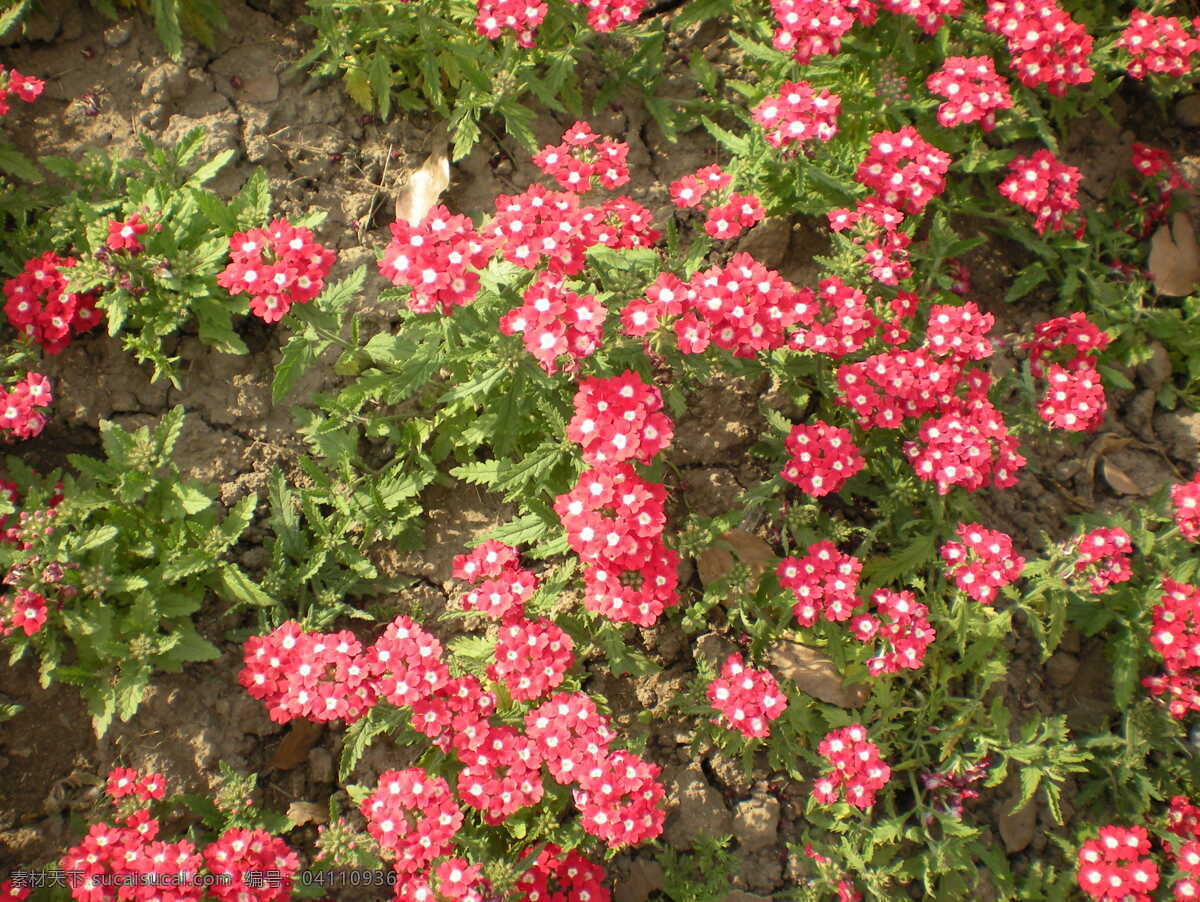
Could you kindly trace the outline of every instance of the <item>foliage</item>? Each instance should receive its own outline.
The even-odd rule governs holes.
[[[43,687],[56,680],[77,685],[88,704],[97,734],[103,734],[115,717],[126,722],[134,715],[155,671],[179,671],[186,663],[216,658],[219,650],[199,634],[194,617],[214,593],[234,595],[246,578],[238,566],[222,558],[248,527],[258,499],[251,493],[222,515],[211,488],[183,476],[170,457],[183,428],[184,408],[176,406],[153,430],[146,425],[130,433],[107,420],[100,423],[105,460],[73,455],[70,462],[81,476],[63,475],[62,496],[47,530],[32,531],[26,548],[5,546],[0,559],[10,574],[18,574],[16,585],[62,602],[51,609],[43,628],[29,636],[14,632],[10,639],[13,661],[30,652],[37,655]],[[22,511],[33,512],[46,502],[58,474],[41,478],[10,456],[6,469],[20,490]]]

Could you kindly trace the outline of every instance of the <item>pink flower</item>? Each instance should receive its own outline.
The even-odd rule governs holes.
[[[848,480],[864,467],[865,463],[848,430],[817,421],[811,425],[793,425],[785,444],[791,456],[781,474],[784,479],[798,486],[813,497],[820,497],[840,490]]]
[[[1012,108],[1012,100],[1006,81],[996,73],[992,58],[987,56],[972,57],[950,57],[944,60],[942,68],[928,77],[926,84],[931,92],[947,98],[939,107],[937,116],[940,124],[951,128],[966,123],[979,122],[982,130],[989,131],[995,127],[995,111]]]
[[[741,655],[735,653],[728,657],[722,667],[721,675],[710,683],[706,696],[720,715],[717,722],[750,737],[765,737],[769,735],[769,723],[781,716],[787,706],[787,700],[774,676],[767,670],[755,670],[745,666]]]
[[[763,128],[767,142],[776,149],[797,150],[810,140],[829,141],[837,132],[837,120],[840,109],[840,99],[826,90],[816,94],[808,82],[784,82],[777,94],[766,97],[752,112],[752,119]]]

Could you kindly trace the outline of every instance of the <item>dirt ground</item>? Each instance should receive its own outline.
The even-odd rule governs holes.
[[[316,237],[340,254],[334,279],[382,251],[396,191],[427,151],[433,121],[417,118],[378,122],[354,106],[336,81],[316,81],[289,68],[307,46],[293,3],[226,4],[231,26],[211,51],[190,43],[181,64],[168,61],[151,27],[137,18],[113,25],[85,4],[50,0],[34,40],[0,48],[0,59],[48,82],[39,103],[15,108],[6,119],[9,134],[28,151],[73,156],[90,147],[135,154],[139,132],[170,144],[199,124],[209,131],[204,156],[234,148],[236,161],[217,180],[215,190],[231,195],[257,166],[266,168],[279,213],[293,217],[321,209],[329,215]],[[261,802],[280,811],[297,801],[324,804],[333,791],[342,730],[325,728],[302,765],[281,772],[269,766],[285,732],[237,684],[241,647],[225,642],[220,659],[159,678],[135,719],[95,739],[83,704],[70,686],[40,690],[30,661],[0,668],[0,698],[26,706],[0,733],[0,874],[55,860],[71,841],[70,817],[88,811],[98,791],[93,780],[119,765],[164,773],[174,790],[203,794],[213,789],[220,762],[260,775]],[[52,421],[40,438],[13,449],[30,464],[45,469],[64,464],[66,454],[98,452],[98,422],[107,418],[129,428],[153,421],[178,402],[189,412],[176,458],[187,474],[218,485],[224,505],[264,488],[273,464],[290,471],[302,449],[287,406],[272,407],[269,384],[281,347],[274,331],[254,334],[261,351],[244,357],[218,354],[185,335],[174,350],[185,360],[182,392],[150,379],[112,339],[93,333],[41,367],[56,387]],[[1192,474],[1200,463],[1200,413],[1153,408],[1162,373],[1148,367],[1131,374],[1137,390],[1112,392],[1105,432],[1131,441],[1078,447],[1052,442],[1024,451],[1034,462],[1014,491],[980,493],[975,500],[986,523],[1014,533],[1023,552],[1037,550],[1044,534],[1064,538],[1067,516],[1085,508],[1112,509],[1141,497],[1117,492],[1094,465],[1103,459],[1122,469],[1145,492]],[[803,817],[807,789],[764,770],[749,779],[713,750],[694,758],[681,723],[656,724],[647,752],[664,770],[671,806],[664,841],[685,850],[697,835],[734,835],[740,870],[729,899],[745,902],[795,885],[804,866],[784,846]],[[754,414],[756,387],[735,383],[713,387],[692,400],[670,453],[689,510],[713,514],[728,510],[738,493],[762,477],[744,455],[763,425]],[[1042,668],[1028,637],[1013,636],[1016,658],[1008,689],[1012,706],[1085,718],[1103,717],[1110,700],[1101,648],[1069,634],[1061,650]],[[471,536],[503,520],[507,513],[471,487],[457,492],[431,488],[427,496],[429,554],[403,555],[380,550],[382,569],[417,576],[422,603],[440,608],[450,593],[450,560]],[[633,102],[592,118],[595,130],[630,141],[631,195],[661,217],[670,206],[666,186],[675,178],[718,159],[717,148],[702,129],[671,145]],[[663,670],[631,684],[595,671],[589,690],[606,695],[621,719],[633,724],[636,711],[660,709],[690,678],[703,643],[691,644],[676,623],[666,623],[642,634],[644,648]],[[495,194],[521,191],[536,175],[520,149],[487,136],[453,171],[447,206],[466,215],[489,211]],[[791,279],[810,281],[821,244],[810,224],[777,219],[754,229],[742,246]],[[972,806],[972,817],[1018,860],[1046,846],[1046,814],[1033,805],[1016,818],[1004,815],[1013,787],[1004,786]],[[1129,131],[1088,127],[1068,151],[1098,192],[1128,156]],[[636,851],[616,859],[614,885],[618,902],[642,902],[661,882],[661,870],[650,856]],[[1015,263],[1001,256],[972,261],[980,300],[998,296]],[[386,284],[371,264],[359,316],[372,328],[388,328],[391,312],[373,298]],[[362,760],[354,780],[363,784],[398,762],[399,750],[380,740]],[[252,573],[262,566],[263,505],[247,540],[239,546],[242,564]],[[337,383],[331,368],[316,367],[292,396],[297,401]],[[546,114],[535,125],[540,140],[555,141],[569,122]],[[990,305],[1009,329],[1039,311]],[[316,835],[311,824],[288,837],[299,846]],[[236,624],[216,622],[216,635]]]

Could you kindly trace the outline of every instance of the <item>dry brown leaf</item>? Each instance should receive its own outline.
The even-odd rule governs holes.
[[[1191,294],[1200,283],[1200,247],[1190,218],[1183,211],[1174,215],[1171,228],[1164,223],[1152,236],[1148,267],[1158,293],[1171,296],[1185,296]]]
[[[407,184],[396,198],[396,220],[405,222],[415,227],[437,203],[443,191],[448,187],[450,179],[449,160],[445,146],[436,146],[420,168],[412,172]]]
[[[733,529],[719,537],[718,542],[700,554],[697,559],[697,567],[702,584],[707,585],[726,576],[733,567],[736,559],[750,568],[752,574],[757,577],[775,562],[775,556],[768,544],[756,535],[740,529]]]
[[[1110,460],[1105,457],[1101,463],[1103,477],[1112,489],[1120,494],[1132,494],[1137,495],[1146,494],[1136,482]]]
[[[280,743],[269,763],[269,767],[279,770],[291,770],[306,761],[309,750],[315,745],[321,734],[324,725],[306,720],[299,719],[292,721],[290,730]]]
[[[768,660],[778,671],[780,676],[791,681],[805,693],[824,702],[848,709],[860,707],[866,702],[869,692],[864,684],[846,685],[832,660],[816,649],[785,639],[776,642],[768,652]]]
[[[309,823],[323,824],[328,821],[328,807],[317,803],[306,801],[297,801],[291,803],[285,813],[294,826],[302,826]]]

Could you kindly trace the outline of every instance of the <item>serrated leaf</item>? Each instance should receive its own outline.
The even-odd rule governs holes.
[[[344,309],[361,289],[365,280],[366,269],[365,265],[360,265],[346,277],[326,287],[315,303],[321,309],[340,311]]]
[[[227,149],[204,163],[193,172],[186,182],[186,187],[198,188],[214,178],[221,169],[233,158],[235,151],[231,149]]]
[[[110,525],[104,525],[96,528],[87,533],[80,543],[71,550],[77,555],[99,548],[116,538],[119,533],[117,527]]]
[[[501,462],[496,460],[490,460],[467,463],[451,469],[450,474],[455,477],[473,485],[486,486],[491,487],[498,478]]]
[[[1011,302],[1023,298],[1035,288],[1048,280],[1049,276],[1045,266],[1040,262],[1035,262],[1021,271],[1013,282],[1005,296],[1005,302]]]
[[[6,172],[15,177],[31,183],[37,183],[41,181],[41,175],[36,166],[22,154],[12,144],[0,143],[0,170]]]
[[[273,607],[278,603],[268,595],[239,568],[227,562],[220,562],[217,568],[215,589],[224,592],[228,600],[256,607]]]
[[[360,67],[355,67],[346,70],[343,77],[347,93],[362,109],[369,113],[374,111],[374,99],[369,76],[366,70]]]
[[[701,121],[712,137],[727,150],[735,156],[742,157],[748,153],[748,145],[746,139],[735,135],[720,126],[705,116],[701,116]]]

